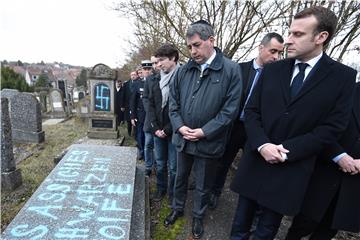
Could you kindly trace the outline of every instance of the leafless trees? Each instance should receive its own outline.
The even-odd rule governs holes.
[[[189,56],[185,43],[185,34],[187,26],[192,22],[202,19],[207,20],[214,28],[216,35],[217,46],[222,49],[224,53],[235,61],[241,61],[247,58],[250,52],[256,47],[259,40],[265,32],[274,31],[285,35],[291,22],[293,15],[300,10],[311,5],[321,5],[329,8],[335,12],[339,19],[335,40],[328,46],[327,53],[340,61],[348,51],[359,51],[360,45],[354,41],[359,41],[360,27],[360,1],[285,1],[279,0],[245,1],[200,0],[192,1],[178,0],[168,1],[160,0],[154,1],[120,0],[112,7],[123,16],[133,19],[135,30],[136,41],[133,46],[148,59],[154,49],[164,42],[169,42],[177,46],[184,60]]]

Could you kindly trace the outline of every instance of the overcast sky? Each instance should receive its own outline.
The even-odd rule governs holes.
[[[131,33],[131,28],[129,22],[125,19],[119,17],[119,13],[110,9],[111,3],[117,0],[1,0],[0,7],[0,60],[4,60],[13,61],[20,60],[24,62],[59,62],[90,67],[98,63],[103,63],[113,68],[122,65],[128,47],[127,40]]]

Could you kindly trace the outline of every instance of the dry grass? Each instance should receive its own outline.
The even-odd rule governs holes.
[[[30,197],[51,171],[54,167],[54,158],[69,146],[76,140],[85,136],[87,129],[87,124],[76,118],[73,118],[65,122],[56,125],[48,126],[44,126],[43,130],[45,131],[45,142],[38,144],[17,144],[18,147],[32,153],[31,156],[19,163],[17,167],[21,169],[23,181],[23,185],[11,192],[3,191],[2,189],[1,196],[1,231],[3,231]]]

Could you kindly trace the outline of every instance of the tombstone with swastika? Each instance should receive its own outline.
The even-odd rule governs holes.
[[[112,69],[107,66],[103,64],[98,64],[93,67],[88,76],[90,84],[91,103],[91,107],[89,117],[89,124],[88,137],[91,138],[110,139],[114,139],[118,138],[118,131],[116,122],[115,105],[115,82],[117,78],[117,71]]]

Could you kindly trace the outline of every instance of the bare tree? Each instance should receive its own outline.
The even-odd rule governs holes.
[[[334,11],[339,18],[339,23],[334,41],[329,45],[327,51],[329,55],[341,60],[346,52],[356,49],[352,42],[359,39],[360,30],[359,19],[360,12],[359,7],[360,2],[354,1],[285,1],[279,0],[245,1],[203,0],[191,1],[179,0],[167,1],[161,0],[153,1],[145,0],[141,1],[133,0],[120,0],[113,6],[114,10],[119,11],[120,15],[134,20],[135,34],[136,38],[135,49],[149,49],[152,53],[161,43],[168,42],[174,44],[178,49],[183,58],[188,58],[189,54],[185,42],[186,29],[189,24],[200,19],[206,20],[214,27],[217,46],[222,49],[225,55],[236,61],[242,61],[253,51],[261,37],[267,32],[274,31],[284,35],[288,28],[295,13],[311,5],[322,5]]]

